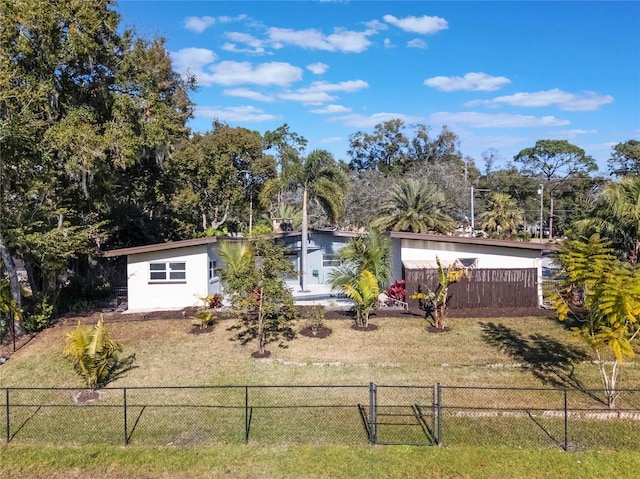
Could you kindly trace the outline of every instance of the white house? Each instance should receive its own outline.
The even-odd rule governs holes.
[[[105,257],[127,256],[127,282],[128,312],[178,309],[202,304],[199,298],[222,291],[220,280],[217,274],[218,260],[214,246],[217,241],[217,237],[208,237],[112,250],[103,252]]]
[[[495,297],[495,292],[519,288],[527,293],[530,302],[533,294],[536,304],[542,304],[542,251],[548,247],[544,244],[437,235],[392,232],[392,279],[406,279],[410,294],[417,278],[435,269],[437,256],[445,266],[456,262],[477,272],[485,272],[483,289],[473,294],[486,296],[487,301],[501,301]],[[128,308],[129,312],[155,310],[178,309],[200,305],[199,297],[223,291],[216,270],[221,265],[216,253],[216,243],[223,241],[239,241],[235,238],[208,237],[114,250],[104,252],[105,257],[127,256],[127,286]],[[298,300],[330,293],[329,274],[339,264],[338,251],[357,233],[326,230],[313,230],[310,236],[307,278],[309,292],[299,292],[298,277],[286,278],[287,283]],[[278,234],[287,247],[287,253],[298,272],[300,263],[300,235],[297,231]],[[497,282],[491,286],[491,281],[496,278]],[[517,303],[518,297],[511,299]]]

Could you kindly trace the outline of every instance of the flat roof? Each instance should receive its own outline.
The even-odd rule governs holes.
[[[534,250],[540,251],[554,249],[557,245],[546,242],[527,242],[470,237],[451,236],[445,235],[402,232],[391,232],[389,237],[401,239],[430,241],[434,242],[455,243]],[[114,257],[195,246],[204,245],[221,241],[237,241],[248,240],[243,237],[208,237],[198,238],[139,246],[103,251],[103,257]],[[367,233],[328,229],[312,229],[309,234],[319,234],[340,237],[358,237]],[[273,234],[275,238],[293,237],[301,235],[298,231]]]
[[[201,238],[198,238],[176,241],[140,246],[103,251],[103,257],[116,257],[134,254],[174,249],[186,247],[203,245],[217,242],[217,237],[205,237]]]
[[[535,250],[545,250],[554,249],[556,245],[546,242],[541,243],[532,241],[528,242],[472,237],[450,236],[446,235],[430,234],[403,232],[390,232],[391,238],[450,243],[502,247]]]

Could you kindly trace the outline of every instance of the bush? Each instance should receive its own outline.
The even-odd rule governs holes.
[[[51,317],[53,313],[53,304],[51,304],[49,296],[45,294],[41,294],[33,298],[32,305],[25,310],[23,321],[23,325],[26,330],[30,332],[36,332],[45,329],[50,323]]]

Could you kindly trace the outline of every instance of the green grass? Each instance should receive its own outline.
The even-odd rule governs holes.
[[[0,447],[0,476],[9,477],[303,477],[615,477],[634,476],[639,461],[640,427],[636,420],[589,420],[574,418],[569,422],[569,454],[561,450],[565,429],[562,418],[544,415],[563,408],[561,390],[515,391],[503,388],[548,388],[560,385],[568,386],[570,407],[594,407],[594,403],[580,388],[601,388],[598,371],[586,349],[558,322],[549,318],[450,319],[450,333],[430,334],[421,318],[372,318],[378,329],[370,332],[354,331],[349,320],[326,321],[334,333],[326,339],[299,337],[282,349],[270,344],[271,358],[251,359],[255,345],[243,346],[232,340],[232,320],[219,322],[210,334],[192,334],[190,321],[181,319],[106,323],[115,338],[125,344],[124,354],[136,353],[137,367],[109,386],[127,389],[127,435],[130,445],[124,448],[123,389],[106,389],[104,398],[92,405],[76,407],[71,400],[74,390],[48,391],[10,391],[12,443]],[[82,387],[82,383],[61,354],[65,335],[77,324],[71,319],[41,333],[0,368],[0,387]],[[443,448],[431,447],[366,446],[366,431],[355,404],[368,405],[368,383],[378,383],[379,414],[391,414],[378,427],[379,442],[429,443],[434,426],[431,414],[432,384],[444,384]],[[640,388],[637,363],[624,364],[619,380],[620,387]],[[245,384],[249,386],[249,404],[253,406],[249,444],[244,446]],[[345,387],[329,389],[275,388],[270,385],[329,385]],[[235,388],[187,389],[152,387],[228,386]],[[622,395],[620,406],[638,407]],[[416,385],[424,388],[392,388],[384,385]],[[423,415],[424,424],[416,418],[416,404]],[[0,411],[5,409],[4,393],[0,399]],[[495,412],[495,406],[512,408]],[[455,408],[464,406],[463,417]],[[38,408],[36,404],[57,406]]]
[[[582,479],[636,477],[640,463],[640,452],[590,451],[570,453],[549,449],[492,447],[469,447],[423,448],[400,446],[281,446],[267,447],[222,445],[214,447],[187,448],[167,447],[156,448],[131,446],[127,448],[90,446],[79,448],[70,447],[9,445],[0,447],[0,475],[6,478],[59,479],[71,477],[78,479],[108,479],[185,478],[195,479],[214,478],[296,478],[366,479],[377,478],[458,478],[531,479],[557,477],[578,477]]]

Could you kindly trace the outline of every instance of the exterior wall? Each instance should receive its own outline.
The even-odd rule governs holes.
[[[312,231],[310,235],[310,240],[307,250],[307,266],[306,277],[308,286],[312,287],[315,285],[327,285],[329,281],[329,273],[336,267],[330,266],[323,266],[323,256],[331,254],[337,254],[340,249],[348,242],[348,237],[337,236],[316,231]],[[295,259],[296,271],[300,271],[300,237],[289,237],[285,242],[291,251],[295,251],[296,255]],[[299,289],[300,283],[300,277],[286,279],[287,283],[290,287]]]
[[[514,248],[500,246],[439,242],[427,240],[409,239],[401,239],[397,238],[392,240],[393,262],[392,270],[395,277],[403,277],[402,260],[426,260],[433,261],[438,257],[444,261],[460,258],[477,258],[476,268],[481,269],[501,269],[522,270],[535,269],[537,273],[537,283],[530,287],[537,288],[538,304],[542,305],[543,300],[542,293],[542,264],[541,251],[536,249]]]
[[[536,250],[519,249],[496,246],[477,245],[456,243],[439,243],[431,241],[401,239],[401,260],[435,260],[436,256],[443,260],[453,260],[457,258],[478,258],[477,268],[485,268],[500,269],[541,268],[541,256],[540,251]]]
[[[133,311],[139,310],[176,309],[199,305],[198,295],[206,296],[214,285],[208,285],[208,259],[213,250],[205,245],[128,255],[127,272],[128,294],[128,310]],[[186,280],[181,282],[162,282],[154,283],[150,281],[149,262],[184,262],[186,267]]]
[[[207,293],[208,295],[213,294],[221,294],[223,290],[220,278],[217,269],[221,267],[221,264],[216,252],[216,249],[214,245],[209,244],[207,247],[207,280],[208,284]],[[209,267],[208,265],[210,261],[214,261],[216,264],[216,270],[213,277],[209,277]]]

